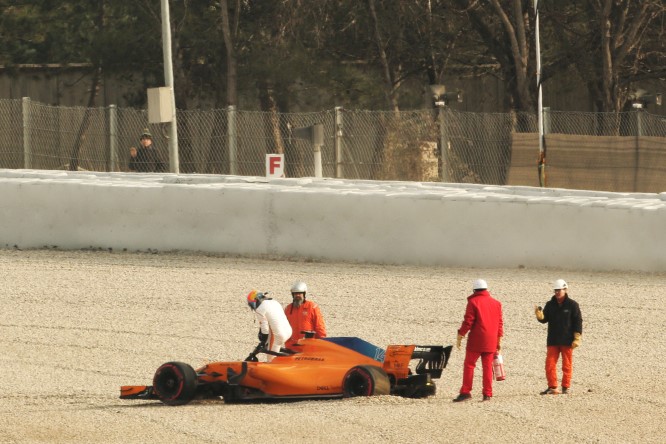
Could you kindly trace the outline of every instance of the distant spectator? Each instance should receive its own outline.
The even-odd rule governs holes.
[[[132,172],[136,172],[137,170],[137,158],[138,152],[136,147],[132,146],[129,150],[130,156],[128,164],[129,171]]]
[[[165,165],[161,159],[159,154],[153,144],[152,140],[152,136],[146,128],[140,137],[140,143],[141,145],[138,150],[135,164],[137,172],[162,172],[166,171]]]

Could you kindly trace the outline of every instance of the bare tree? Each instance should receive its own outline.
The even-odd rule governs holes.
[[[662,0],[646,0],[639,2],[628,0],[589,0],[564,9],[565,14],[551,14],[554,24],[561,32],[562,39],[559,48],[585,81],[594,103],[599,111],[621,111],[638,83],[645,79],[664,77],[666,61],[666,48],[664,44],[664,20],[666,16],[666,7]]]
[[[482,42],[487,65],[492,67],[494,61],[498,67],[497,74],[508,83],[509,100],[509,108],[518,111],[535,112],[535,68],[533,47],[531,43],[533,39],[533,28],[530,16],[530,10],[524,0],[512,0],[501,2],[497,0],[482,2],[475,0],[455,0],[461,10],[469,19],[472,27]]]

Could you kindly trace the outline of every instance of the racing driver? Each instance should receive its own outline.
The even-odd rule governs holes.
[[[292,328],[292,333],[291,337],[286,344],[287,348],[293,346],[299,339],[304,337],[306,331],[313,331],[315,338],[322,338],[326,337],[326,329],[325,322],[319,307],[315,302],[306,300],[307,287],[306,282],[294,282],[291,288],[292,299],[292,303],[285,308],[285,313]]]
[[[269,298],[263,293],[252,290],[247,297],[247,302],[251,309],[255,312],[256,318],[260,325],[260,329],[258,335],[260,342],[269,346],[271,351],[276,352],[280,351],[292,334],[292,329],[286,317],[281,304],[277,301]],[[267,355],[267,362],[272,361],[273,355]]]

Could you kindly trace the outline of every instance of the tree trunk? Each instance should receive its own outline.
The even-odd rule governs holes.
[[[500,4],[498,0],[491,0],[497,14],[501,21],[508,39],[507,51],[509,52],[513,67],[513,74],[515,77],[515,91],[514,91],[517,108],[522,111],[534,111],[534,101],[530,92],[529,81],[530,77],[528,74],[529,46],[527,40],[525,22],[529,18],[523,13],[521,0],[512,0],[513,8],[513,22]]]
[[[391,107],[395,111],[399,111],[398,101],[396,95],[397,85],[394,84],[394,80],[386,52],[384,49],[384,44],[380,29],[374,0],[368,0],[368,5],[370,13],[370,17],[373,25],[374,37],[383,71],[384,79],[386,86],[386,95]]]
[[[77,135],[70,157],[69,166],[69,171],[77,171],[79,168],[79,154],[87,131],[90,125],[90,114],[95,104],[96,98],[100,88],[100,84],[102,73],[101,60],[95,55],[94,60],[95,66],[87,106],[80,126]],[[98,6],[96,18],[96,27],[99,33],[104,33],[104,0],[99,0],[97,6]]]
[[[285,154],[285,149],[281,133],[280,126],[279,111],[272,86],[267,82],[263,80],[256,83],[259,90],[259,97],[261,110],[269,113],[268,121],[266,123],[268,127],[266,132],[272,136],[272,144],[268,147],[267,152],[281,154]]]
[[[221,0],[221,23],[226,53],[227,77],[226,81],[227,85],[227,106],[238,106],[237,89],[237,62],[235,52],[233,35],[232,34],[229,21],[229,14],[227,0]],[[236,9],[237,11],[240,7],[237,1]]]

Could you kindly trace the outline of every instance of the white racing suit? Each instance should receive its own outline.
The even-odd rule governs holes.
[[[292,334],[292,329],[286,316],[283,307],[278,301],[271,299],[264,299],[261,303],[255,310],[256,316],[259,323],[261,332],[265,334],[270,334],[269,341],[271,351],[278,352],[285,344]],[[267,361],[271,361],[274,357],[271,355],[267,355]]]

